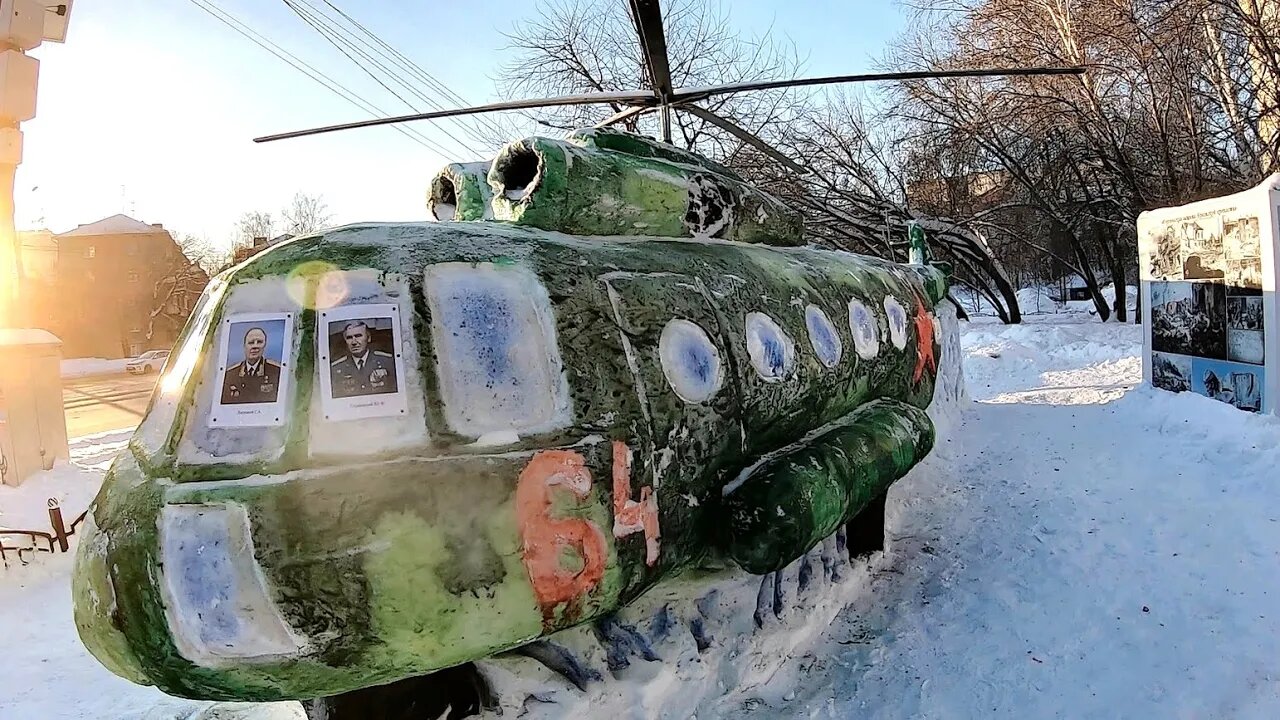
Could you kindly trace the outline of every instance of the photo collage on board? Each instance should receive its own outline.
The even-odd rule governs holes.
[[[1165,222],[1154,239],[1150,261],[1151,283],[1152,382],[1156,387],[1176,392],[1190,391],[1232,404],[1239,409],[1257,412],[1262,409],[1265,355],[1262,285],[1261,233],[1258,217],[1227,212],[1209,213]]]

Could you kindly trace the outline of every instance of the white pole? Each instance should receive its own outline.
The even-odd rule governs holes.
[[[45,41],[64,42],[72,0],[53,2],[46,0],[0,0],[0,66],[3,85],[0,89],[0,215],[0,327],[18,327],[23,324],[22,269],[22,250],[15,226],[14,188],[17,167],[22,159],[23,138],[20,123],[35,116],[39,61],[24,54]]]
[[[4,298],[0,298],[0,327],[22,327],[22,287],[23,271],[21,254],[22,250],[15,226],[14,188],[17,164],[0,164],[0,240],[7,249],[3,271]]]

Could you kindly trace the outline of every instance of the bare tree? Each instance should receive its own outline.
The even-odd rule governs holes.
[[[262,238],[269,239],[274,235],[275,222],[270,213],[257,211],[243,213],[237,222],[236,231],[238,241],[243,244],[252,245],[255,238]]]
[[[318,195],[310,195],[300,192],[295,194],[289,206],[282,211],[286,232],[294,236],[310,234],[326,227],[332,221],[332,215],[322,197]]]
[[[1018,321],[1016,288],[1026,283],[1041,285],[1078,275],[1102,319],[1127,319],[1125,287],[1136,279],[1136,217],[1142,211],[1248,188],[1280,167],[1280,9],[1262,0],[919,0],[913,29],[884,62],[896,69],[940,70],[995,66],[1086,65],[1091,72],[1081,77],[946,78],[900,83],[876,113],[838,94],[752,93],[724,98],[718,111],[784,149],[814,171],[803,178],[790,175],[760,153],[698,120],[677,116],[676,143],[718,160],[805,211],[814,242],[890,257],[903,255],[906,221],[923,222],[956,267],[958,280],[984,296],[1008,322]],[[500,83],[508,96],[629,90],[645,84],[643,61],[625,5],[591,0],[561,0],[540,6],[541,17],[509,35],[515,55]],[[769,40],[739,41],[722,13],[699,0],[672,0],[665,20],[676,86],[790,76],[801,63]],[[544,124],[567,128],[599,121],[595,108],[567,107],[537,112]],[[626,129],[652,134],[655,118],[640,115],[624,121]],[[1105,298],[1102,285],[1114,285],[1114,299]]]
[[[148,314],[147,340],[151,340],[162,326],[171,335],[176,336],[178,331],[187,320],[212,274],[208,267],[218,269],[225,265],[228,255],[224,252],[216,251],[206,239],[186,234],[174,243],[169,252],[161,258],[162,270],[154,279],[155,283],[152,292],[151,307]]]
[[[743,173],[805,213],[808,236],[816,244],[903,261],[908,258],[907,228],[912,221],[923,226],[939,258],[953,264],[958,281],[982,294],[1005,322],[1020,321],[1015,289],[983,234],[966,224],[947,219],[948,208],[917,203],[918,186],[905,171],[901,150],[904,126],[885,113],[869,110],[861,97],[834,89],[796,120],[775,142],[796,158],[802,159],[811,172],[802,177],[784,177],[776,163],[765,163]]]
[[[500,91],[507,97],[570,94],[588,92],[631,90],[648,86],[643,56],[626,4],[609,0],[551,0],[537,5],[536,19],[523,21],[507,36],[514,59],[503,67],[497,80]],[[670,0],[663,8],[672,82],[675,88],[792,77],[804,64],[793,47],[780,44],[769,35],[753,39],[743,38],[733,29],[723,9],[704,0]],[[721,96],[706,107],[747,129],[765,136],[786,127],[796,107],[794,92],[781,90]],[[683,113],[673,114],[673,133],[676,144],[718,159],[730,159],[743,149],[741,141],[699,118]],[[607,115],[626,109],[616,104],[602,112],[599,106],[570,106],[537,110],[533,118],[542,125],[566,130],[594,125]],[[620,126],[635,133],[656,134],[657,118],[651,113],[626,119]]]
[[[1254,0],[1044,0],[928,0],[920,9],[916,31],[889,60],[893,65],[932,69],[1006,65],[1087,65],[1090,72],[1082,77],[926,80],[902,84],[894,94],[894,115],[908,127],[904,139],[915,160],[912,173],[963,180],[998,171],[1008,184],[998,203],[970,208],[958,218],[1003,240],[1001,248],[1050,259],[1052,266],[1081,276],[1102,318],[1126,319],[1125,288],[1136,272],[1136,217],[1141,211],[1227,193],[1256,184],[1275,164],[1275,132],[1265,120],[1275,117],[1273,72],[1280,68],[1280,56],[1273,53],[1277,14]],[[1108,305],[1099,286],[1108,279],[1115,287],[1115,300]]]
[[[921,222],[964,281],[981,290],[1002,317],[1013,323],[1019,320],[1015,291],[982,235],[960,224],[907,210],[907,183],[896,164],[896,143],[884,129],[881,116],[867,124],[861,104],[839,94],[823,98],[808,92],[778,90],[720,97],[711,109],[782,148],[815,171],[802,178],[717,127],[677,112],[673,117],[674,143],[723,163],[806,214],[809,239],[820,245],[905,260],[908,221]],[[539,19],[523,23],[508,37],[516,58],[504,68],[499,85],[507,96],[550,95],[635,89],[646,85],[644,62],[625,4],[587,0],[561,0],[540,5]],[[673,84],[684,87],[793,77],[803,65],[794,50],[770,38],[742,39],[732,28],[720,7],[698,0],[674,0],[663,8]],[[567,107],[538,110],[540,124],[564,129],[591,125],[603,118],[599,108]],[[656,117],[641,115],[625,119],[621,126],[636,133],[656,135]],[[881,128],[873,138],[865,131],[869,124]]]
[[[205,236],[171,233],[184,256],[197,265],[210,276],[217,274],[229,264],[231,257],[231,252],[229,248],[218,248]]]

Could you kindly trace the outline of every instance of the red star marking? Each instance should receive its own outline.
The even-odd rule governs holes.
[[[926,364],[930,367],[936,376],[937,370],[937,364],[934,352],[934,327],[932,318],[926,311],[924,302],[917,294],[918,305],[913,321],[917,334],[917,359],[914,371],[913,382],[918,384],[923,376]]]

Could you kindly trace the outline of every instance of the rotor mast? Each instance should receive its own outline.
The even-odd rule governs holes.
[[[646,70],[660,110],[661,141],[668,143],[672,142],[671,109],[673,91],[662,17],[658,0],[629,0],[631,13],[643,51]]]

